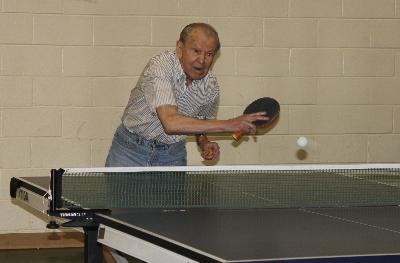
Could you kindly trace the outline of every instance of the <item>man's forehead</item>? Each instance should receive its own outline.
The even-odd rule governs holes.
[[[187,40],[193,44],[201,42],[204,40],[208,41],[207,42],[211,41],[213,42],[212,44],[216,46],[217,44],[217,39],[215,35],[211,32],[206,32],[209,31],[201,28],[196,28],[198,29],[195,29],[188,35],[188,39]]]
[[[199,26],[199,27],[194,28],[189,34],[189,35],[196,34],[203,34],[208,37],[216,38],[216,37],[215,33],[211,30],[207,28]]]

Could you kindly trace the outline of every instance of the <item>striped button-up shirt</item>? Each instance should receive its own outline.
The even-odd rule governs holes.
[[[164,130],[156,112],[157,107],[164,105],[173,105],[177,106],[178,112],[186,116],[202,119],[214,119],[216,116],[216,109],[219,96],[219,87],[215,76],[210,71],[202,80],[194,80],[190,86],[185,85],[186,76],[174,51],[165,51],[151,59],[144,69],[135,87],[132,91],[124,113],[122,117],[122,121],[125,127],[132,132],[145,138],[146,139],[168,144],[174,143],[185,139],[186,135],[167,135]]]

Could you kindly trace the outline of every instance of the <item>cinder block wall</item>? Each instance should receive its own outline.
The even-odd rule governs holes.
[[[47,174],[50,168],[103,166],[110,141],[132,88],[145,64],[151,56],[163,50],[173,48],[181,28],[190,22],[201,21],[211,23],[219,31],[223,47],[213,69],[222,87],[218,118],[229,118],[239,115],[247,103],[260,96],[272,96],[282,103],[282,113],[277,125],[261,136],[246,138],[240,143],[233,143],[229,136],[216,136],[221,146],[221,157],[217,164],[347,163],[386,162],[400,162],[400,0],[163,0],[0,0],[0,233],[44,231],[43,221],[10,202],[8,190],[9,179],[13,176],[31,176]],[[204,165],[192,140],[188,145],[190,165]],[[305,155],[299,152],[295,142],[298,136],[307,136],[310,142]]]

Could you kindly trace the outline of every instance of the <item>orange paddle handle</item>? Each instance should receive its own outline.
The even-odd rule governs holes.
[[[239,141],[243,135],[244,134],[240,131],[237,131],[233,133],[232,136],[236,141]]]

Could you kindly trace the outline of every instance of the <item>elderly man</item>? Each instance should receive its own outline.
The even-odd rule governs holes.
[[[122,118],[122,123],[117,129],[106,162],[106,166],[183,166],[187,164],[186,141],[186,135],[195,135],[202,157],[207,160],[213,160],[219,156],[219,147],[217,143],[209,141],[206,135],[208,133],[220,133],[240,131],[247,134],[253,134],[257,131],[253,121],[269,119],[264,112],[240,116],[229,120],[216,120],[216,108],[219,95],[219,89],[216,78],[209,70],[220,47],[218,34],[212,26],[204,23],[194,23],[188,25],[183,29],[177,42],[175,51],[166,51],[152,58],[146,66],[130,96],[129,101]]]
[[[216,78],[209,70],[220,47],[219,37],[215,29],[210,25],[203,23],[194,23],[188,25],[183,29],[177,42],[175,51],[166,51],[152,58],[145,67],[135,87],[131,92],[130,98],[122,118],[122,123],[116,130],[106,162],[106,166],[183,166],[187,165],[186,140],[186,135],[195,135],[202,157],[207,160],[213,160],[219,156],[219,147],[217,143],[209,141],[206,134],[210,133],[233,132],[240,131],[246,134],[252,134],[256,133],[256,126],[252,123],[257,120],[268,120],[265,112],[240,116],[236,118],[227,120],[216,120],[216,108],[219,96],[219,90]],[[121,257],[113,250],[105,247],[103,251],[106,262],[127,262],[125,258]]]

